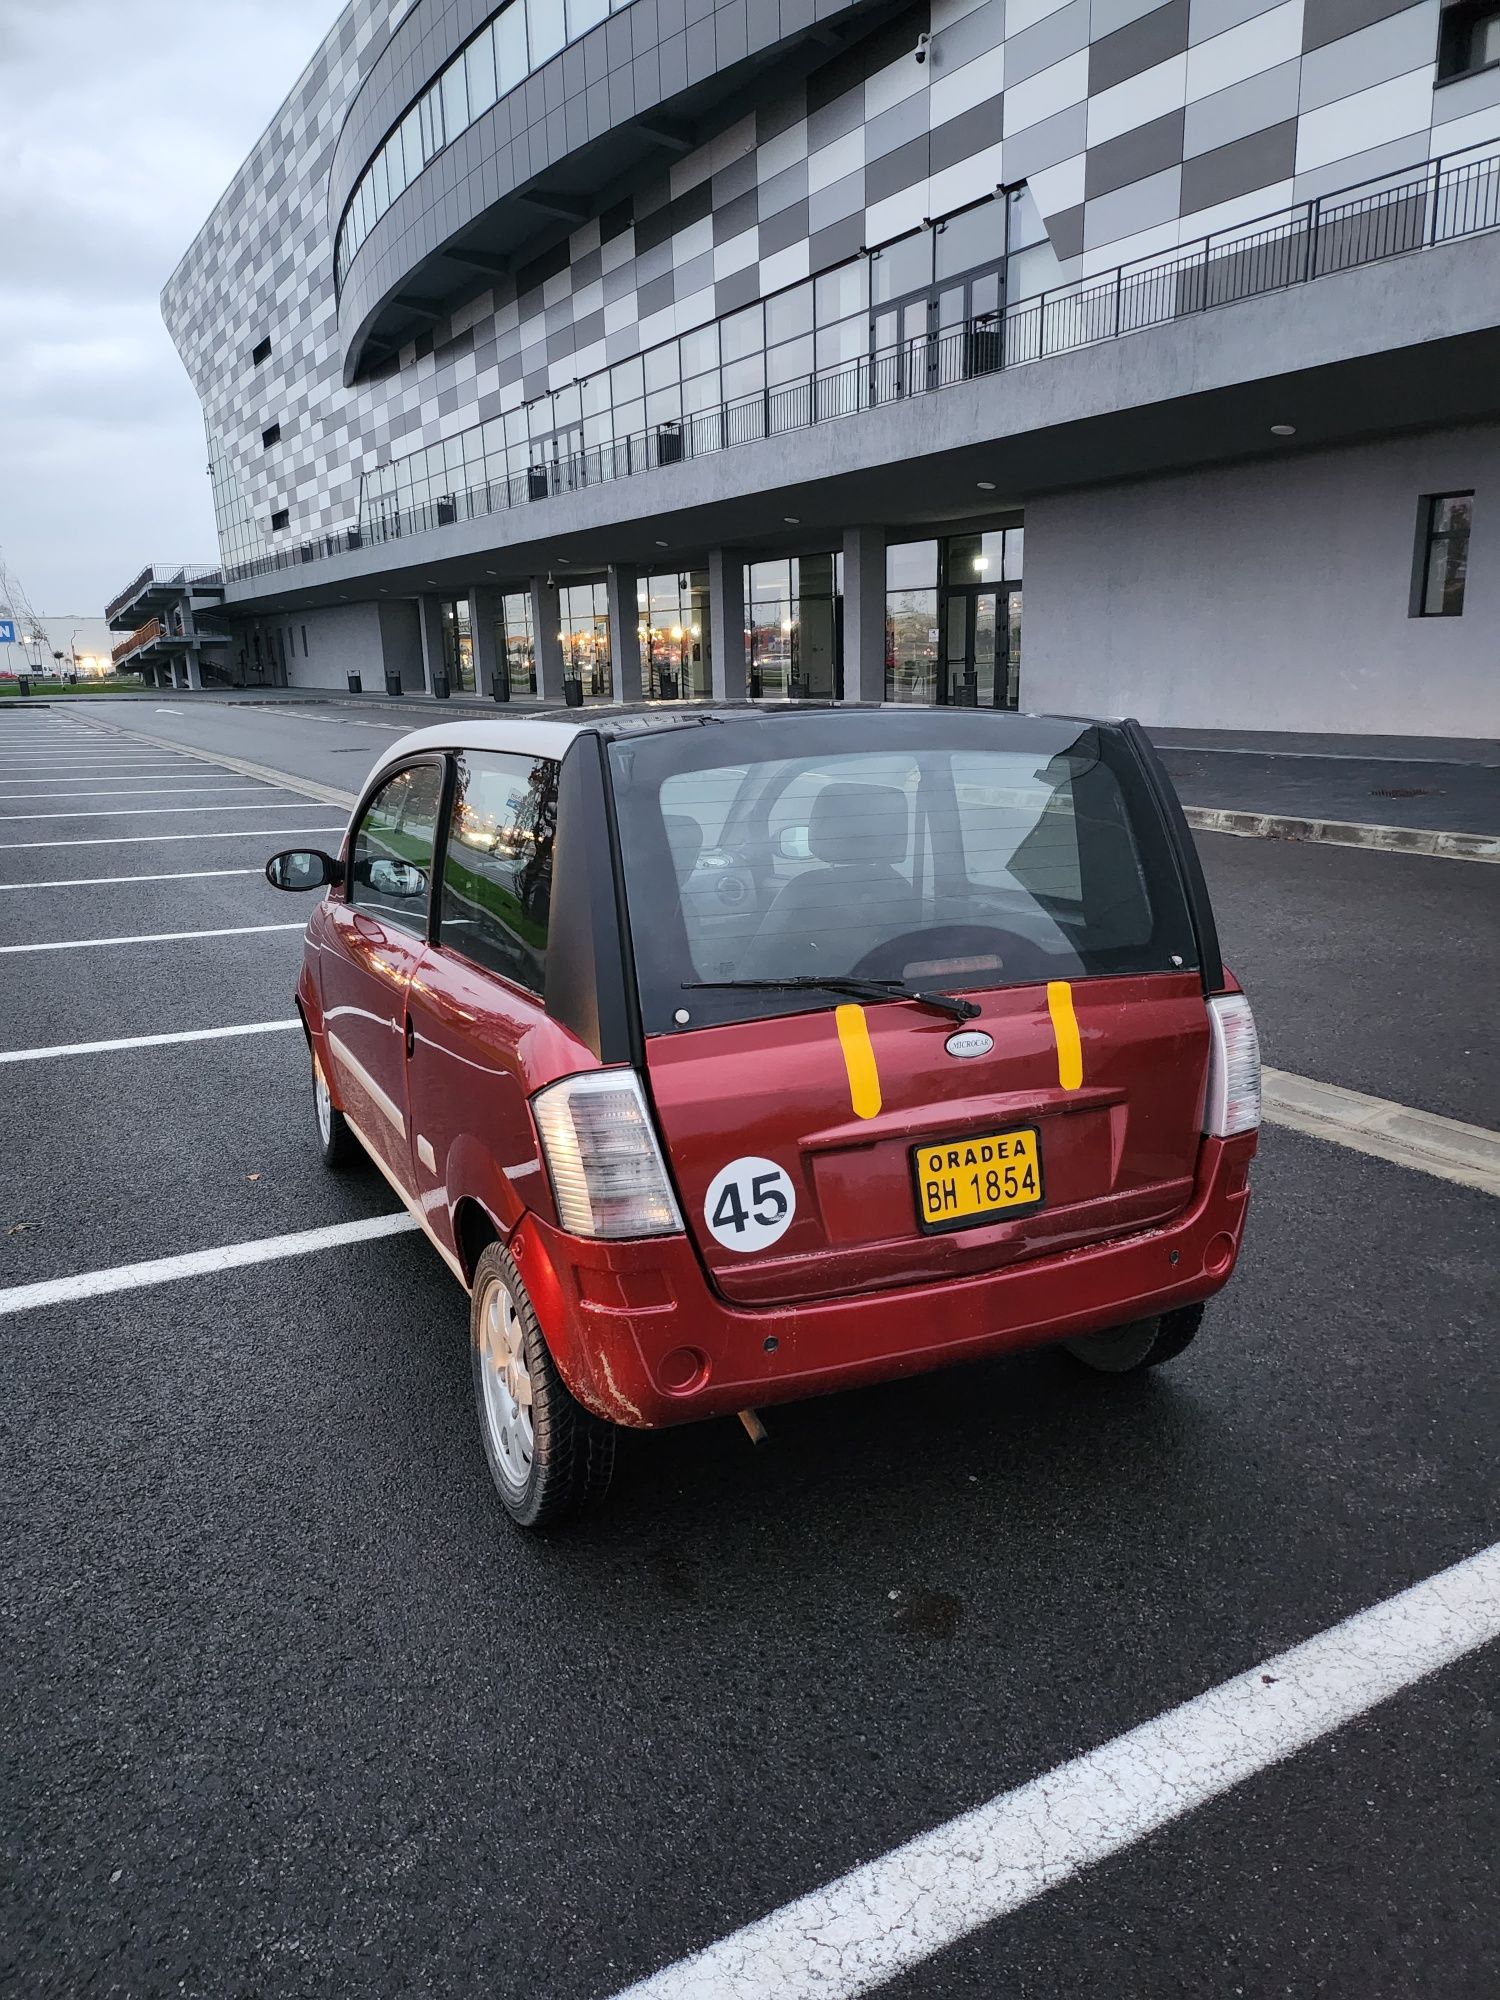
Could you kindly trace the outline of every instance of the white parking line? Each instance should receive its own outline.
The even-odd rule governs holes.
[[[90,809],[73,812],[40,812],[29,814],[0,814],[0,823],[93,817],[157,816],[182,813],[237,812],[268,810],[305,811],[306,800],[292,799],[280,802],[266,799],[230,805],[201,805],[167,808]]]
[[[13,1064],[114,1052],[121,1050],[191,1043],[287,1031],[301,1028],[300,1018],[295,1016],[289,1019],[241,1024],[186,1031],[177,1031],[34,1048],[0,1051],[0,1064]]]
[[[149,1286],[199,1275],[205,1275],[413,1231],[419,1224],[404,1211],[296,1232],[0,1290],[0,1316]]]
[[[120,885],[134,883],[216,878],[228,876],[263,875],[262,867],[217,869],[87,878],[63,878],[58,880],[23,883],[0,883],[0,893],[23,891]]]
[[[37,797],[42,791],[55,789],[59,783],[72,787],[88,786],[97,776],[111,790],[119,781],[131,786],[167,778],[186,779],[201,775],[201,767],[185,765],[177,768],[95,773],[88,771],[69,772],[59,777],[0,773],[0,781],[12,786],[23,786],[28,788],[21,794],[7,792],[4,796]]]
[[[0,954],[27,954],[97,947],[133,945],[284,931],[301,931],[306,928],[304,921],[285,922],[149,934],[138,934],[67,940],[0,945]]]
[[[62,791],[49,787],[45,797],[35,793],[0,792],[0,802],[48,802],[53,798],[110,796],[125,797],[206,794],[261,794],[267,787],[251,784],[222,784],[218,785],[195,785],[108,787],[93,786]]]
[[[0,842],[0,851],[16,851],[102,845],[141,845],[152,842],[217,839],[241,839],[261,836],[283,838],[289,835],[342,835],[347,822],[341,821],[335,826],[292,828],[279,827],[193,832],[148,833],[123,836],[97,836],[66,840]]]
[[[1139,1727],[889,1852],[629,1988],[623,2000],[843,2000],[885,1984],[940,1951],[1291,1756],[1424,1678],[1500,1636],[1500,1544],[1496,1544]]]

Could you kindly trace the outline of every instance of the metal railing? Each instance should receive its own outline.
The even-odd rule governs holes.
[[[402,505],[397,496],[365,496],[360,523],[228,568],[225,576],[236,581],[485,516],[876,408],[1393,257],[1500,227],[1500,145],[1475,149],[1314,199],[1263,220],[1209,235],[1169,255],[1144,258],[1024,299],[942,333],[916,339],[598,447],[548,455],[509,477]]]
[[[106,622],[153,584],[184,587],[222,584],[225,575],[219,564],[152,564],[146,566],[132,582],[105,605]]]
[[[126,639],[112,649],[112,662],[116,667],[126,658],[162,636],[160,619],[152,618],[136,630]]]

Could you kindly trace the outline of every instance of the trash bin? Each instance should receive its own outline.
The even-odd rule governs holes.
[[[502,662],[493,671],[491,679],[491,692],[493,700],[497,703],[507,703],[511,698],[511,686],[508,666]]]
[[[347,676],[348,690],[352,694],[362,694],[362,675],[358,672],[350,671]]]
[[[432,694],[435,699],[448,699],[450,695],[450,687],[447,672],[435,671],[432,677]]]
[[[566,677],[563,682],[563,692],[565,705],[571,708],[581,707],[583,703],[583,688],[581,678]]]
[[[30,696],[32,692],[32,685],[31,680],[28,676],[22,675],[18,677],[18,691],[21,696]]]
[[[399,670],[387,667],[384,671],[385,692],[387,696],[400,696],[403,691],[401,679]]]

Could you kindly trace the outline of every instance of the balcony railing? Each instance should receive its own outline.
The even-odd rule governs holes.
[[[159,619],[152,618],[136,630],[126,639],[112,649],[112,663],[117,667],[129,656],[162,637],[162,627]]]
[[[360,524],[227,567],[226,577],[238,581],[498,512],[897,402],[1366,265],[1500,227],[1500,145],[1474,149],[1315,199],[1179,249],[1035,295],[935,336],[923,337],[599,447],[543,457],[512,476],[402,505],[398,496],[365,496]]]
[[[223,572],[220,565],[190,564],[153,564],[148,566],[106,605],[106,621],[112,620],[120,611],[153,585],[168,587],[217,586],[223,583]]]

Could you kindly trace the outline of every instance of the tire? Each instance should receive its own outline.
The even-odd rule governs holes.
[[[1069,1355],[1095,1372],[1118,1375],[1137,1373],[1172,1360],[1190,1344],[1198,1330],[1205,1308],[1200,1302],[1158,1316],[1067,1340],[1061,1344]]]
[[[471,1370],[477,1419],[486,1460],[500,1499],[512,1521],[522,1528],[542,1528],[570,1519],[600,1503],[613,1473],[616,1428],[582,1408],[566,1388],[548,1350],[533,1306],[511,1256],[500,1243],[491,1243],[482,1254],[475,1272],[471,1308]]]
[[[342,1114],[333,1106],[317,1051],[313,1049],[311,1054],[314,1120],[322,1162],[332,1170],[341,1171],[357,1165],[363,1158],[362,1148]]]

